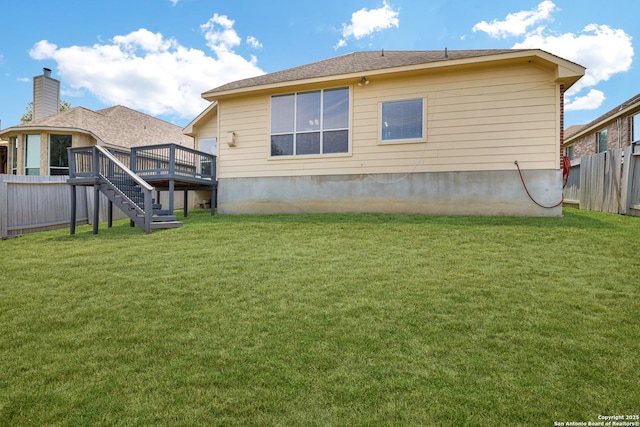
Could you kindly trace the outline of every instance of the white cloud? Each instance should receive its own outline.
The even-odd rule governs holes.
[[[180,1],[178,0],[169,0],[172,4],[173,6],[178,5],[176,4]]]
[[[173,39],[167,39],[161,34],[141,29],[125,35],[116,35],[110,42],[86,46],[60,47],[46,40],[38,41],[30,51],[31,57],[38,60],[53,59],[57,64],[57,72],[71,93],[89,92],[108,105],[121,104],[154,115],[172,115],[188,118],[196,117],[208,103],[200,97],[202,92],[234,80],[255,76],[265,73],[257,66],[257,60],[254,55],[247,59],[234,52],[234,47],[241,45],[241,40],[233,28],[233,21],[216,14],[202,27],[203,35],[215,55],[210,56],[204,51],[183,46]]]
[[[27,77],[20,77],[22,78],[17,78],[18,83],[19,82],[26,83],[31,83],[32,81],[32,79]]]
[[[253,36],[248,36],[246,39],[246,43],[250,46],[255,49],[261,49],[263,46],[261,42],[259,42],[259,40]]]
[[[494,38],[506,38],[509,36],[516,36],[525,34],[528,28],[551,18],[551,13],[557,10],[559,10],[553,2],[549,0],[545,0],[538,5],[537,9],[529,11],[524,11],[508,14],[504,21],[493,20],[489,23],[482,21],[474,25],[472,29],[474,32],[481,31],[486,33]]]
[[[523,37],[523,40],[514,44],[513,49],[541,49],[586,67],[585,75],[565,93],[565,110],[572,111],[598,108],[605,99],[604,93],[593,88],[603,81],[607,81],[615,74],[630,71],[634,54],[631,36],[621,29],[614,29],[606,25],[588,24],[579,34],[569,33],[559,34],[553,33],[539,24],[544,21],[553,19],[552,13],[560,10],[549,0],[544,0],[534,11],[525,11],[509,14],[504,21],[480,22],[473,27],[473,31],[482,31],[495,38]],[[589,90],[586,95],[580,93]]]
[[[398,18],[399,12],[395,10],[384,0],[383,6],[377,9],[373,9],[369,10],[364,8],[352,13],[351,24],[342,24],[342,34],[343,38],[336,44],[335,48],[346,46],[348,40],[351,36],[357,40],[379,31],[393,27],[399,28],[399,20]]]
[[[235,21],[231,20],[225,15],[218,15],[217,13],[206,23],[201,25],[201,29],[207,41],[207,45],[215,52],[218,53],[230,51],[241,44],[241,40],[237,33],[233,27]]]
[[[113,39],[113,43],[120,46],[124,50],[132,52],[138,49],[149,52],[157,52],[169,50],[175,44],[175,40],[165,40],[161,33],[153,33],[145,29],[140,29],[125,36],[115,36]]]
[[[613,29],[605,25],[588,24],[579,34],[568,33],[557,35],[548,35],[541,31],[533,33],[527,35],[524,41],[515,44],[513,48],[539,48],[579,64],[587,68],[584,77],[570,89],[569,95],[576,93],[582,89],[592,87],[603,81],[607,81],[615,74],[630,70],[634,54],[631,37],[620,29]]]
[[[591,89],[587,95],[583,96],[577,96],[572,98],[568,98],[565,104],[565,111],[591,110],[599,108],[605,100],[605,96],[603,92],[595,89]]]

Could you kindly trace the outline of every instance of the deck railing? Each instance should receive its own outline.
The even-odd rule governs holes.
[[[183,177],[210,180],[215,181],[216,174],[215,165],[215,156],[210,154],[173,144],[158,145],[132,148],[131,155],[131,167],[134,172],[143,177],[151,176],[158,177],[165,175],[172,177]]]
[[[149,146],[132,148],[130,152],[112,149],[106,150],[121,163],[128,166],[131,171],[141,177],[167,178],[178,177],[194,178],[215,181],[216,177],[216,156],[174,144],[162,144],[164,145]],[[69,149],[69,169],[70,178],[90,178],[95,176],[94,163],[94,157],[96,153],[93,146],[89,147],[75,147]]]

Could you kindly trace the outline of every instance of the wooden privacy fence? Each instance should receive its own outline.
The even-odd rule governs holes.
[[[71,203],[71,195],[66,176],[34,176],[0,175],[0,232],[2,239],[21,234],[58,228],[69,226]],[[76,212],[78,224],[87,224],[88,216],[86,195],[83,193]]]
[[[640,216],[640,162],[640,146],[635,145],[624,149],[609,150],[605,152],[582,157],[573,163],[568,181],[564,191],[565,205],[573,205],[585,210],[590,210],[611,213]]]
[[[71,188],[67,183],[68,176],[38,176],[8,175],[0,174],[0,237],[4,239],[26,233],[69,227],[71,215]],[[77,191],[76,225],[93,224],[93,187],[86,187],[84,191]],[[108,199],[101,194],[99,218],[101,223],[107,221],[108,215]],[[168,200],[169,194],[166,190],[159,193],[154,192],[154,197],[164,202]],[[113,209],[113,220],[124,219],[128,217],[118,209]],[[182,198],[177,198],[175,206],[178,210],[183,208]]]

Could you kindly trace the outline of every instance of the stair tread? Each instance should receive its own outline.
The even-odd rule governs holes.
[[[185,224],[184,223],[179,221],[167,221],[163,222],[152,222],[151,227],[151,229],[178,228],[181,227]]]
[[[157,216],[152,216],[152,221],[155,222],[161,222],[174,221],[176,220],[176,216],[174,215],[155,215]]]

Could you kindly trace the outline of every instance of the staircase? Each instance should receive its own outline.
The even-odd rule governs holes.
[[[92,147],[97,150],[98,156],[93,168],[95,175],[97,189],[107,197],[110,202],[126,214],[134,224],[139,226],[148,234],[154,229],[161,229],[182,227],[183,223],[176,220],[176,216],[162,209],[161,205],[155,204],[152,195],[154,188],[133,172],[109,152],[99,147]]]
[[[180,227],[184,224],[176,220],[176,216],[171,214],[168,210],[163,210],[161,204],[156,204],[154,199],[151,199],[151,203],[145,204],[145,194],[142,186],[129,176],[125,174],[120,174],[119,176],[99,177],[99,190],[117,207],[121,210],[131,219],[132,223],[137,225],[146,231],[156,229],[176,228]],[[150,205],[151,209],[150,223],[148,220],[145,207]]]

